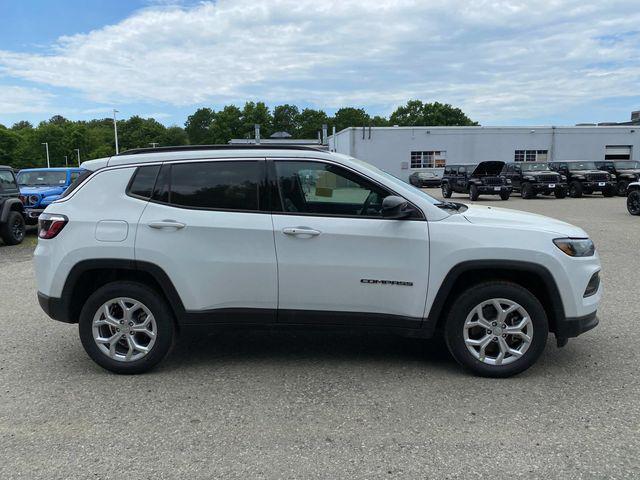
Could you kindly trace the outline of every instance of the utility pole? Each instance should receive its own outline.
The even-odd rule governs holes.
[[[80,149],[75,149],[75,150],[77,154],[78,167],[80,167]]]
[[[68,156],[66,155],[64,156],[65,160],[65,166],[68,167]]]
[[[42,145],[45,145],[46,151],[47,164],[47,168],[50,168],[50,159],[49,155],[48,142],[43,142]]]
[[[119,154],[118,138],[117,129],[116,113],[120,112],[115,109],[113,109],[113,121],[114,125],[115,143],[115,151],[116,155]]]

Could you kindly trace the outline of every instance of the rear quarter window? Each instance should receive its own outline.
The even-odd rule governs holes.
[[[151,165],[147,166],[138,167],[132,178],[127,191],[129,195],[145,199],[150,199],[152,196],[157,177],[160,170],[160,165]]]

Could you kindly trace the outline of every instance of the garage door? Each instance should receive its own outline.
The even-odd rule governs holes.
[[[606,146],[605,151],[605,160],[631,160],[632,146]]]

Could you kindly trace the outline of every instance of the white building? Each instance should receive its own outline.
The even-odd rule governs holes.
[[[445,164],[475,164],[482,161],[497,160],[506,162],[521,161],[555,161],[621,159],[640,160],[640,126],[628,125],[610,126],[580,126],[558,127],[549,126],[515,127],[350,127],[328,137],[329,150],[349,155],[367,161],[400,178],[407,180],[410,174],[418,170],[434,170],[440,172]]]

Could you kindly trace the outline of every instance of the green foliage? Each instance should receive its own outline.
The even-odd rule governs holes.
[[[135,116],[118,122],[119,145],[121,152],[132,148],[149,147],[153,143],[161,146],[195,144],[226,144],[231,138],[254,138],[254,124],[260,124],[262,138],[267,138],[276,131],[286,131],[295,138],[315,139],[323,124],[327,124],[329,133],[334,125],[337,131],[350,127],[401,125],[399,126],[477,125],[459,109],[447,104],[435,103],[424,103],[419,100],[409,100],[406,105],[398,107],[388,119],[380,116],[370,116],[364,109],[352,107],[339,108],[332,118],[322,110],[307,108],[300,111],[296,105],[285,104],[276,106],[272,112],[264,102],[246,102],[242,109],[230,104],[217,112],[210,108],[200,108],[187,118],[183,128],[179,126],[166,127],[154,119]],[[39,167],[46,166],[46,156],[44,142],[48,142],[51,166],[64,166],[66,154],[70,165],[75,165],[77,161],[76,149],[80,149],[81,161],[109,156],[116,153],[112,118],[95,119],[88,121],[71,121],[58,114],[34,126],[26,121],[19,121],[9,128],[0,125],[0,164],[7,164],[16,168]]]
[[[398,107],[391,115],[389,119],[389,124],[403,126],[474,126],[479,124],[470,119],[458,108],[453,107],[449,104],[442,104],[438,102],[430,103],[424,103],[419,100],[409,100],[405,106]]]

